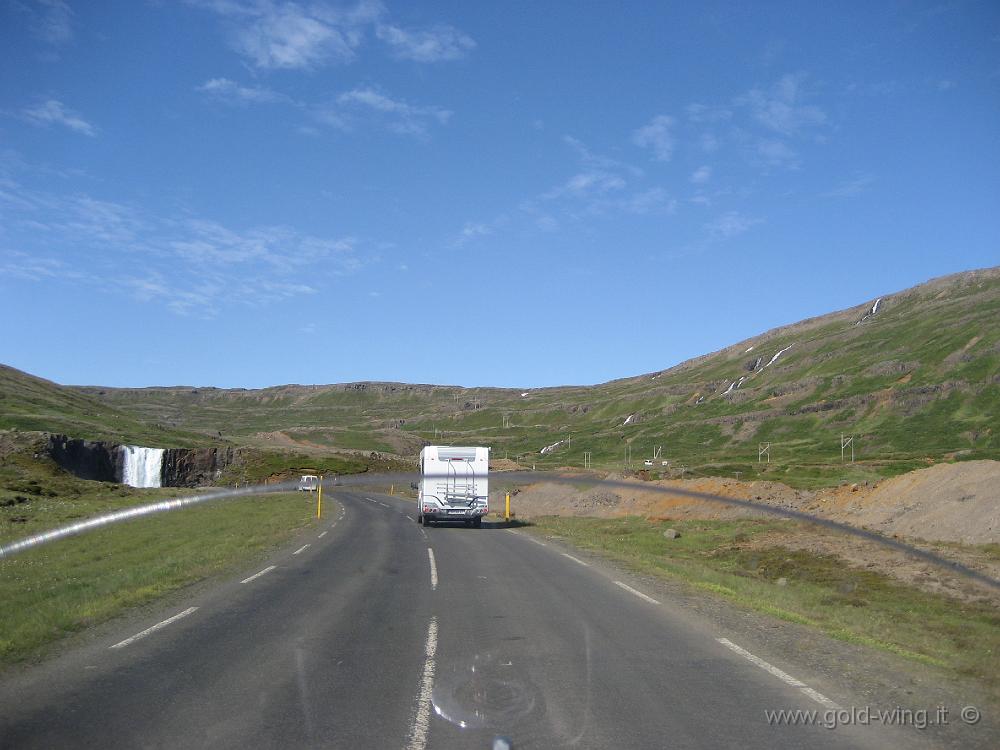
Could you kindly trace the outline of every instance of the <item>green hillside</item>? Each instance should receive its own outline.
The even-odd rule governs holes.
[[[136,426],[148,424],[206,438],[219,435],[244,445],[385,451],[411,457],[427,442],[487,444],[498,458],[508,457],[540,467],[583,466],[588,451],[594,468],[622,468],[629,445],[635,469],[661,445],[654,472],[762,476],[804,487],[897,474],[933,461],[1000,457],[1000,267],[946,277],[879,299],[852,308],[780,328],[666,370],[595,386],[534,389],[467,388],[391,383],[362,383],[241,390],[181,387],[136,389],[64,388],[58,394],[74,394],[74,422],[96,403],[117,420],[126,413]],[[841,464],[840,435],[854,436],[855,464]],[[758,462],[758,447],[770,442],[770,463]],[[106,417],[94,411],[84,426],[95,430]],[[53,408],[49,415],[64,425],[66,417]],[[45,424],[44,415],[34,414],[33,429]],[[565,440],[543,456],[540,449]],[[4,405],[1,425],[11,423]]]
[[[78,389],[63,386],[0,364],[0,429],[62,433],[78,438],[160,447],[209,445],[214,442],[205,434],[174,429],[136,417],[128,408],[120,408]]]

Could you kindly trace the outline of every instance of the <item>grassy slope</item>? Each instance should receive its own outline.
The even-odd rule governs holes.
[[[423,441],[490,444],[497,455],[519,456],[542,467],[583,464],[583,451],[591,451],[595,467],[620,468],[626,442],[632,445],[633,459],[641,462],[659,444],[672,466],[709,474],[765,476],[799,486],[814,486],[898,474],[937,459],[1000,457],[1000,273],[1000,268],[948,277],[883,298],[877,316],[855,326],[870,304],[781,328],[663,372],[593,386],[539,389],[522,398],[519,390],[372,383],[322,386],[282,386],[257,391],[183,388],[81,390],[139,419],[244,442],[267,441],[259,434],[280,430],[294,438],[320,446],[386,450],[412,455]],[[839,434],[855,435],[857,465],[839,465]],[[747,368],[760,355],[764,360],[792,345],[773,365],[754,374]],[[539,448],[572,434],[572,444],[540,457]],[[756,462],[759,442],[772,442],[770,466]],[[751,378],[736,391],[723,396],[728,384],[743,374]],[[622,426],[627,414],[638,414],[633,424]],[[507,414],[513,427],[500,427]]]
[[[116,407],[80,390],[62,386],[0,364],[0,429],[14,429],[24,431],[43,431],[66,434],[72,437],[142,445],[151,447],[200,446],[218,444],[203,433],[180,430],[145,420],[132,414],[129,410]]]

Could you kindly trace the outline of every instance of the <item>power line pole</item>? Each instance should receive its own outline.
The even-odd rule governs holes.
[[[591,451],[584,451],[584,469],[590,469],[592,465],[591,460],[592,455]]]
[[[854,463],[854,435],[846,437],[841,433],[841,459],[843,463],[845,460],[845,449],[850,445],[851,463]]]
[[[766,461],[768,464],[770,459],[769,452],[771,442],[767,442],[765,443],[758,443],[758,463],[762,462],[762,457],[766,457]]]

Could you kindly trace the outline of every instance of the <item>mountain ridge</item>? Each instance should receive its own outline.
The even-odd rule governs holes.
[[[634,462],[657,455],[655,470],[754,475],[803,483],[892,475],[932,461],[1000,457],[1000,266],[948,275],[844,309],[778,327],[664,369],[594,385],[527,388],[470,387],[378,381],[308,385],[287,384],[260,389],[166,386],[144,388],[56,387],[106,406],[141,423],[179,433],[255,446],[328,450],[373,450],[411,457],[427,442],[491,444],[495,453],[545,466],[627,467],[631,450]],[[855,437],[856,465],[838,466],[840,434]],[[10,422],[0,400],[0,427]]]

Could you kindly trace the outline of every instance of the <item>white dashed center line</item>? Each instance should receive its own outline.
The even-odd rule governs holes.
[[[438,583],[438,577],[434,552],[432,548],[428,548],[428,553],[430,565],[430,574],[432,590],[436,590]]]
[[[308,548],[311,544],[306,544],[291,554],[295,555],[298,555]]]
[[[426,746],[429,727],[435,671],[435,661],[437,641],[437,617],[431,617],[425,647],[425,661],[413,723],[406,745],[407,750],[423,750]]]
[[[260,571],[241,581],[241,584],[245,584],[250,582],[258,578],[275,569],[276,567],[275,565],[271,565]]]

